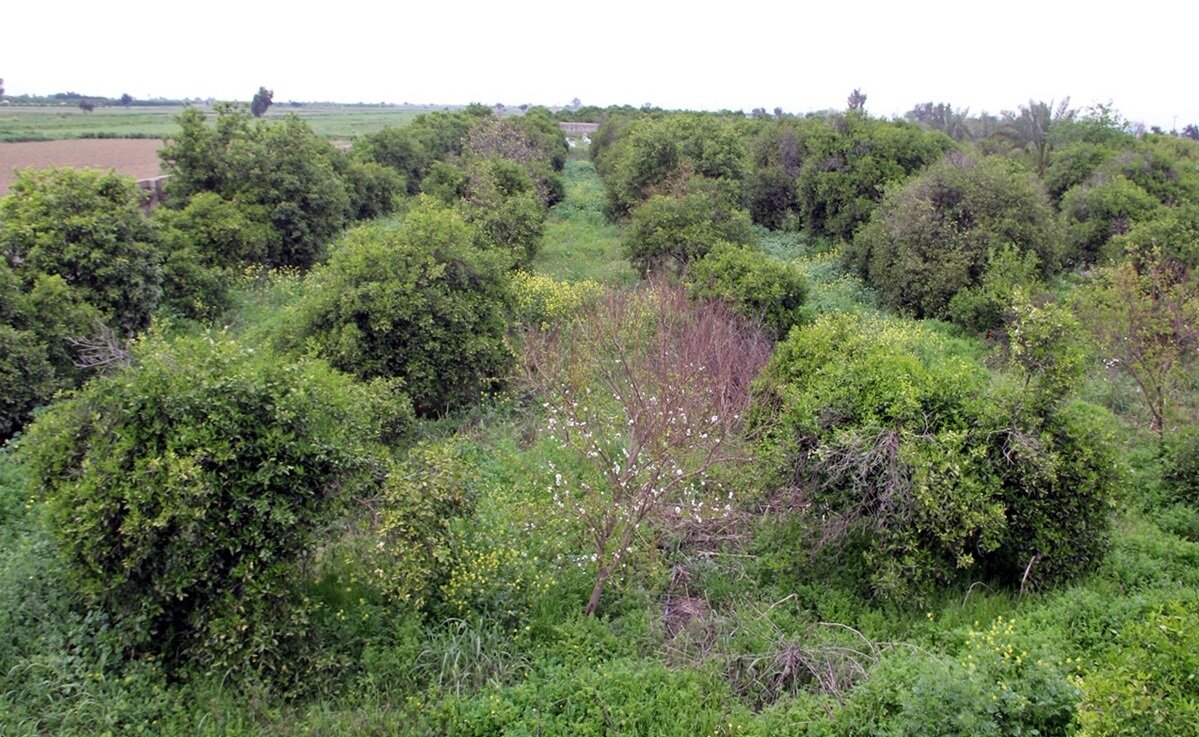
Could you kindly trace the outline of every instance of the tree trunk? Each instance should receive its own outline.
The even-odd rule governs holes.
[[[606,579],[610,576],[610,566],[603,566],[598,570],[596,581],[585,610],[585,616],[589,617],[594,615],[596,611],[606,583]]]

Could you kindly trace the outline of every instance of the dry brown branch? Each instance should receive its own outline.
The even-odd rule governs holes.
[[[708,474],[717,466],[748,460],[739,442],[743,414],[749,402],[749,386],[769,355],[771,345],[764,333],[720,304],[691,302],[680,287],[652,282],[636,291],[611,292],[574,321],[548,330],[533,331],[524,336],[526,377],[542,399],[547,415],[546,431],[590,466],[594,473],[590,478],[566,478],[556,472],[553,491],[560,508],[576,516],[587,528],[597,565],[596,584],[585,611],[594,613],[607,578],[620,567],[636,541],[648,544],[644,537],[650,525],[702,526],[731,512],[733,505],[708,487]]]
[[[130,364],[131,358],[128,348],[129,341],[121,337],[109,326],[96,322],[96,333],[90,337],[69,336],[65,339],[77,355],[74,361],[75,367],[104,370],[115,368],[123,368]]]

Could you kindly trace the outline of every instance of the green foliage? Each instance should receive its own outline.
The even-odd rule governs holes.
[[[706,299],[723,299],[733,306],[737,312],[750,319],[759,321],[777,337],[785,336],[792,327],[805,321],[807,314],[804,307],[808,289],[803,273],[797,266],[774,259],[759,250],[719,243],[695,264],[688,275],[692,297]]]
[[[1174,206],[1195,202],[1199,197],[1199,158],[1194,157],[1194,151],[1180,141],[1176,142],[1166,137],[1154,137],[1143,143],[1126,149],[1097,172],[1098,177],[1123,176],[1143,189],[1163,205]]]
[[[1061,209],[1068,251],[1065,258],[1068,263],[1094,263],[1110,238],[1129,232],[1137,221],[1153,219],[1160,205],[1148,192],[1122,175],[1116,175],[1108,179],[1094,179],[1068,190],[1062,198]]]
[[[132,178],[89,170],[53,169],[37,171],[28,169],[13,182],[10,195],[0,200],[0,252],[28,289],[43,275],[59,275],[84,302],[96,308],[108,323],[121,332],[134,332],[146,326],[161,294],[161,260],[157,236],[140,211],[141,194]]]
[[[1174,603],[1141,620],[1129,623],[1117,633],[1114,646],[1095,670],[1079,679],[1083,694],[1078,716],[1079,736],[1096,737],[1112,735],[1192,737],[1199,734],[1199,704],[1195,697],[1196,680],[1199,675],[1199,616],[1193,604]]]
[[[1172,207],[1158,208],[1151,217],[1139,220],[1126,232],[1111,238],[1101,260],[1118,261],[1126,257],[1142,258],[1141,254],[1159,252],[1164,259],[1176,262],[1188,269],[1199,269],[1199,204],[1188,203]]]
[[[110,617],[123,645],[135,652],[160,653],[172,661],[189,660],[207,668],[284,667],[288,641],[302,633],[307,614],[293,587],[301,562],[311,551],[318,530],[335,516],[339,504],[370,481],[370,440],[378,433],[374,418],[364,409],[380,403],[380,397],[315,361],[288,363],[271,354],[243,348],[226,338],[207,336],[167,343],[154,337],[135,344],[133,365],[122,373],[93,381],[72,398],[54,406],[31,427],[22,454],[47,509],[49,526],[67,561],[71,582],[93,609]]]
[[[1165,468],[1162,473],[1162,481],[1172,500],[1184,502],[1199,509],[1199,431],[1192,429],[1173,437],[1166,448]]]
[[[947,312],[950,319],[975,334],[992,336],[997,328],[1003,325],[1010,312],[1016,290],[1026,289],[1039,283],[1041,272],[1036,254],[1032,252],[1020,253],[1014,246],[1008,245],[990,254],[987,266],[978,285],[964,288],[958,291],[948,303]]]
[[[608,195],[607,213],[614,218],[623,218],[653,196],[679,192],[691,176],[728,180],[739,184],[744,175],[746,160],[745,143],[730,120],[711,115],[687,113],[637,119],[620,130],[619,137],[609,146],[594,148],[596,168],[604,180]]]
[[[1069,326],[1060,311],[1029,307],[1019,320],[1017,360],[1026,372],[1024,387],[1012,396],[989,392],[987,373],[969,357],[969,345],[952,341],[915,324],[869,317],[825,316],[780,342],[757,387],[758,422],[778,422],[771,434],[791,482],[813,503],[814,536],[847,551],[858,549],[876,596],[900,600],[925,596],[934,584],[955,581],[966,571],[984,571],[1011,585],[1028,583],[1022,575],[1031,555],[1038,557],[1034,582],[1053,583],[1094,566],[1105,547],[1108,505],[1113,483],[1114,460],[1103,414],[1089,405],[1063,405],[1064,395],[1079,364],[1076,351],[1054,357],[1053,344]]]
[[[754,223],[776,230],[793,224],[799,211],[797,180],[806,156],[804,145],[805,133],[818,124],[814,121],[780,120],[772,121],[755,134],[749,141],[751,166],[745,181],[748,208]]]
[[[69,342],[71,338],[91,337],[103,331],[104,321],[101,312],[94,306],[85,301],[84,297],[67,283],[61,275],[40,275],[26,295],[29,310],[27,322],[15,322],[14,325],[25,325],[39,337],[46,347],[46,353],[62,386],[67,387],[73,386],[84,380],[89,373],[76,365],[77,356]]]
[[[1037,401],[1027,393],[1005,399],[998,396],[997,411],[986,425],[994,434],[990,461],[1003,481],[999,498],[1005,506],[1008,522],[1001,546],[987,563],[990,574],[1024,590],[1057,585],[1096,568],[1109,548],[1111,507],[1121,476],[1113,441],[1113,423],[1110,414],[1098,407],[1075,400],[1039,413],[1021,402]]]
[[[189,108],[179,116],[180,133],[167,138],[160,152],[164,170],[171,176],[168,186],[169,203],[179,208],[199,192],[214,192],[226,200],[259,207],[278,234],[271,251],[263,255],[262,262],[270,266],[309,267],[321,259],[326,242],[340,230],[364,201],[353,202],[339,173],[341,154],[296,116],[288,116],[281,122],[251,121],[244,111],[224,107],[211,128],[201,111]]]
[[[0,324],[0,441],[6,440],[24,425],[35,408],[51,395],[55,387],[54,372],[47,358],[45,345],[32,332],[15,329],[7,324]]]
[[[803,165],[797,179],[799,214],[810,234],[845,240],[851,240],[858,228],[868,221],[888,185],[905,179],[940,158],[951,146],[950,138],[906,122],[875,120],[862,115],[847,115],[827,119],[810,131],[804,141]]]
[[[342,157],[334,160],[342,167],[340,173],[345,182],[350,199],[351,218],[359,220],[369,220],[389,214],[396,209],[397,201],[406,193],[406,185],[402,176],[393,169],[374,162],[362,162],[349,158]]]
[[[526,122],[521,118],[500,119],[488,115],[475,120],[463,144],[463,158],[468,161],[475,159],[500,159],[524,171],[535,186],[537,195],[545,206],[552,206],[564,197],[563,185],[556,172],[563,168],[565,139],[560,131],[550,133],[547,140],[547,131],[530,128],[535,122]]]
[[[1044,177],[1044,184],[1052,200],[1056,203],[1060,202],[1064,194],[1070,189],[1087,181],[1100,166],[1115,157],[1117,149],[1085,141],[1076,141],[1054,153],[1052,161],[1047,168]]]
[[[451,524],[454,518],[468,515],[473,505],[472,483],[478,474],[463,453],[460,445],[451,441],[438,444],[421,444],[410,450],[403,462],[393,465],[381,487],[376,510],[376,527],[371,536],[378,541],[371,552],[371,569],[373,582],[392,599],[419,609],[425,606],[430,596],[448,574],[454,554]]]
[[[1044,274],[1055,270],[1059,261],[1052,212],[1035,177],[1020,173],[1000,157],[976,159],[965,155],[950,155],[901,188],[892,189],[845,254],[847,262],[876,288],[885,305],[919,317],[947,317],[950,302],[961,289],[979,286],[993,258],[1004,248],[1014,249],[1016,258],[1034,254]]]
[[[733,735],[743,719],[730,722],[727,714],[736,710],[726,686],[710,672],[691,669],[671,669],[659,663],[629,658],[606,661],[594,667],[562,666],[551,667],[514,686],[455,703],[446,716],[445,733],[462,735],[527,734],[588,737],[603,735]]]
[[[695,186],[682,196],[654,195],[634,209],[625,237],[625,248],[628,258],[643,276],[662,268],[683,273],[691,262],[701,258],[719,243],[725,242],[737,245],[749,245],[754,239],[748,214],[729,201],[713,188]]]
[[[1052,303],[1041,305],[1034,303],[1023,290],[1016,289],[1013,295],[1013,314],[1008,327],[1010,357],[1024,381],[1024,400],[1037,411],[1045,412],[1067,398],[1077,385],[1083,372],[1086,357],[1082,344],[1081,328],[1076,318],[1067,308]]]
[[[513,360],[505,342],[510,295],[506,255],[480,250],[474,246],[475,233],[457,214],[426,199],[408,214],[401,228],[367,227],[348,232],[328,263],[314,272],[289,322],[282,327],[276,339],[284,346],[312,351],[339,368],[363,378],[394,377],[401,379],[419,414],[430,415],[473,404],[483,394],[501,385]]]
[[[408,194],[413,195],[422,191],[422,181],[437,161],[462,153],[464,140],[475,119],[462,113],[433,112],[418,116],[408,125],[401,127],[387,126],[376,133],[358,138],[354,143],[354,153],[362,158],[391,168],[406,180]]]
[[[432,164],[421,184],[421,192],[439,200],[447,205],[451,205],[461,198],[465,197],[470,177],[466,171],[459,167],[443,161],[437,161]]]
[[[480,248],[499,248],[509,255],[516,266],[527,266],[535,257],[540,246],[546,212],[537,190],[537,184],[519,164],[510,160],[494,156],[486,159],[473,159],[468,164],[461,200],[450,200],[451,205],[456,202],[466,221],[476,227],[476,242]],[[454,184],[451,178],[446,184]]]
[[[214,321],[227,310],[231,303],[228,289],[229,275],[227,271],[208,266],[195,248],[185,247],[169,251],[163,265],[163,293],[161,309],[169,314],[203,322]]]
[[[881,597],[902,599],[925,593],[933,582],[951,579],[998,546],[1005,522],[1003,508],[995,498],[997,487],[986,456],[985,437],[977,432],[978,398],[986,386],[986,373],[966,357],[964,348],[913,324],[877,319],[824,316],[779,344],[758,385],[758,412],[778,413],[776,436],[789,467],[809,491],[820,515],[833,522],[837,536],[866,534],[871,541],[864,555],[873,571],[870,584]]]
[[[880,734],[910,737],[933,734],[957,737],[1047,735],[1069,735],[1080,690],[1068,679],[1068,667],[1041,642],[1030,642],[1015,631],[1015,621],[999,618],[985,631],[970,630],[963,650],[954,658],[940,658],[901,652],[889,655],[860,690],[852,694],[844,709],[835,716],[836,734],[861,736]]]
[[[167,253],[191,248],[203,263],[217,268],[239,268],[246,263],[264,263],[281,248],[281,236],[269,223],[269,209],[262,205],[253,205],[225,199],[215,192],[205,191],[194,194],[181,209],[159,208],[153,214],[162,234]]]

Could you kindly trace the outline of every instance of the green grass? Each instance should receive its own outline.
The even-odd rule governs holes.
[[[160,138],[177,132],[175,118],[184,108],[175,106],[147,107],[101,107],[88,114],[75,106],[11,106],[0,106],[0,142],[51,140],[79,138]],[[306,104],[296,107],[286,104],[276,104],[267,112],[266,119],[277,119],[293,113],[307,122],[317,134],[333,139],[351,139],[356,136],[376,132],[386,126],[404,125],[421,113],[446,108],[426,106],[375,106]]]
[[[534,270],[561,280],[576,281],[587,279],[610,285],[628,285],[636,282],[636,275],[623,253],[619,226],[609,222],[603,212],[604,186],[591,162],[571,159],[565,169],[566,199],[551,210],[546,223],[542,246],[533,264]]]

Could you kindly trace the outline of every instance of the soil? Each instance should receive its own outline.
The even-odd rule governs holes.
[[[163,141],[154,139],[73,139],[69,140],[38,142],[0,143],[0,195],[6,194],[10,184],[15,178],[14,170],[27,167],[46,168],[51,166],[108,169],[140,179],[155,177],[161,174],[157,152]]]

